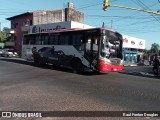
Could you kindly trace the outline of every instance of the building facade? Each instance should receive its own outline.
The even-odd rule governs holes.
[[[8,18],[6,19],[11,21],[11,29],[14,30],[14,34],[10,34],[12,35],[10,42],[14,42],[15,44],[15,49],[19,52],[21,52],[22,46],[22,41],[23,35],[28,33],[30,28],[30,26],[42,24],[46,24],[59,22],[68,21],[73,21],[81,23],[83,23],[84,19],[84,14],[82,12],[78,11],[73,8],[73,3],[68,3],[68,7],[63,9],[53,10],[44,10],[38,11],[28,12],[18,15]]]
[[[140,60],[143,54],[141,51],[145,49],[145,40],[130,36],[126,35],[123,35],[123,61],[129,63],[129,62],[132,63],[138,63]]]
[[[59,22],[55,23],[43,24],[33,25],[29,27],[29,33],[33,33],[48,32],[52,32],[57,30],[70,29],[84,29],[89,28],[93,28],[95,27],[91,26],[77,22],[73,21],[66,21],[64,22]]]

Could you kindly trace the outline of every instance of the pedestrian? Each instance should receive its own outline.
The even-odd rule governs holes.
[[[157,77],[159,74],[159,65],[160,63],[157,57],[157,55],[155,55],[155,57],[153,61],[154,65],[153,66],[153,72]]]

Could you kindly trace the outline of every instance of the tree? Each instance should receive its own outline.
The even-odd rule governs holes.
[[[148,59],[149,55],[148,57],[148,52],[145,48],[143,51],[143,59]]]
[[[5,40],[6,42],[7,36],[5,29],[2,30],[4,31],[0,31],[1,32],[0,36],[1,34],[0,39],[0,40],[4,42]]]
[[[159,48],[160,48],[159,44],[155,43],[154,42],[151,46],[151,52],[154,53],[159,53]]]

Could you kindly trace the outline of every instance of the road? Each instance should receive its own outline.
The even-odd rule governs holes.
[[[153,78],[141,76],[131,75],[123,73],[112,73],[97,75],[93,74],[89,74],[81,75],[73,74],[70,70],[64,69],[54,69],[50,67],[39,68],[18,59],[0,58],[0,111],[160,111],[160,79]]]

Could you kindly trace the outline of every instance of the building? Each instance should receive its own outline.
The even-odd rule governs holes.
[[[130,36],[126,35],[123,35],[123,61],[126,62],[136,63],[140,61],[138,60],[140,60],[143,53],[139,51],[141,51],[145,49],[145,40]]]
[[[84,29],[89,28],[93,28],[95,27],[84,24],[72,21],[66,21],[64,22],[53,23],[45,24],[33,25],[29,27],[29,31],[27,32],[31,33],[35,33],[46,32],[57,30],[68,29],[74,28],[75,29]]]
[[[11,22],[11,29],[14,30],[14,34],[11,34],[11,37],[10,42],[14,42],[15,44],[15,49],[20,52],[22,47],[22,42],[23,34],[24,34],[28,33],[30,26],[42,24],[46,24],[59,22],[68,21],[73,21],[81,23],[83,23],[84,19],[84,14],[81,12],[74,9],[73,4],[74,3],[68,3],[68,6],[69,7],[56,10],[42,10],[38,11],[28,12],[7,18],[7,20],[10,20]]]

